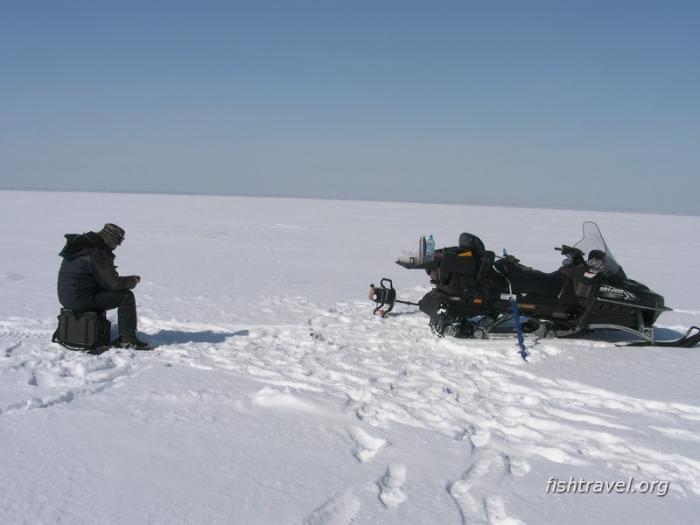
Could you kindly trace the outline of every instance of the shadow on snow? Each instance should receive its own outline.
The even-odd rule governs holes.
[[[196,331],[162,330],[152,335],[147,336],[148,342],[155,348],[159,346],[190,343],[204,343],[215,344],[225,342],[227,338],[238,336],[249,336],[249,331],[245,329],[234,332],[215,332],[211,330],[201,331]]]

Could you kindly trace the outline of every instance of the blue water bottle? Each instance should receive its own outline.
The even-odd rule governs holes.
[[[427,240],[426,243],[426,248],[425,259],[428,261],[432,260],[434,255],[435,249],[435,241],[432,235],[432,233]]]

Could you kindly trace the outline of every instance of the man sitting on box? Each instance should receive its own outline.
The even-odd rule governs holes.
[[[137,322],[135,298],[131,290],[141,281],[139,276],[119,276],[114,265],[114,250],[124,241],[125,231],[115,224],[107,223],[100,232],[90,232],[79,235],[73,234],[66,235],[67,242],[60,255],[63,259],[59,272],[57,288],[59,301],[64,307],[77,312],[108,310],[118,308],[119,337],[113,344],[118,347],[140,350],[148,350],[152,347],[136,337]]]

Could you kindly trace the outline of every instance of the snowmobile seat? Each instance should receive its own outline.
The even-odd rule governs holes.
[[[505,274],[510,281],[514,292],[530,294],[549,297],[557,297],[566,283],[566,275],[559,271],[547,273],[527,267],[517,262],[510,261],[506,259],[502,259],[496,263],[497,268]]]
[[[480,260],[483,255],[485,251],[485,246],[481,239],[474,235],[466,232],[465,232],[460,235],[459,240],[459,247],[464,250],[468,250],[472,251],[475,259]]]

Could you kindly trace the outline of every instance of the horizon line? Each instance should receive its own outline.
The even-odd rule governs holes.
[[[178,191],[124,190],[101,190],[38,188],[0,187],[0,191],[59,193],[75,193],[145,195],[221,197],[266,198],[297,200],[313,200],[351,202],[370,202],[380,203],[466,206],[496,208],[511,208],[552,210],[563,211],[584,211],[629,214],[658,215],[700,217],[700,212],[680,211],[676,212],[656,210],[642,210],[630,208],[589,207],[579,206],[561,207],[544,205],[540,206],[523,204],[459,202],[441,201],[443,202],[430,201],[359,198],[282,195],[233,193],[217,193]]]

